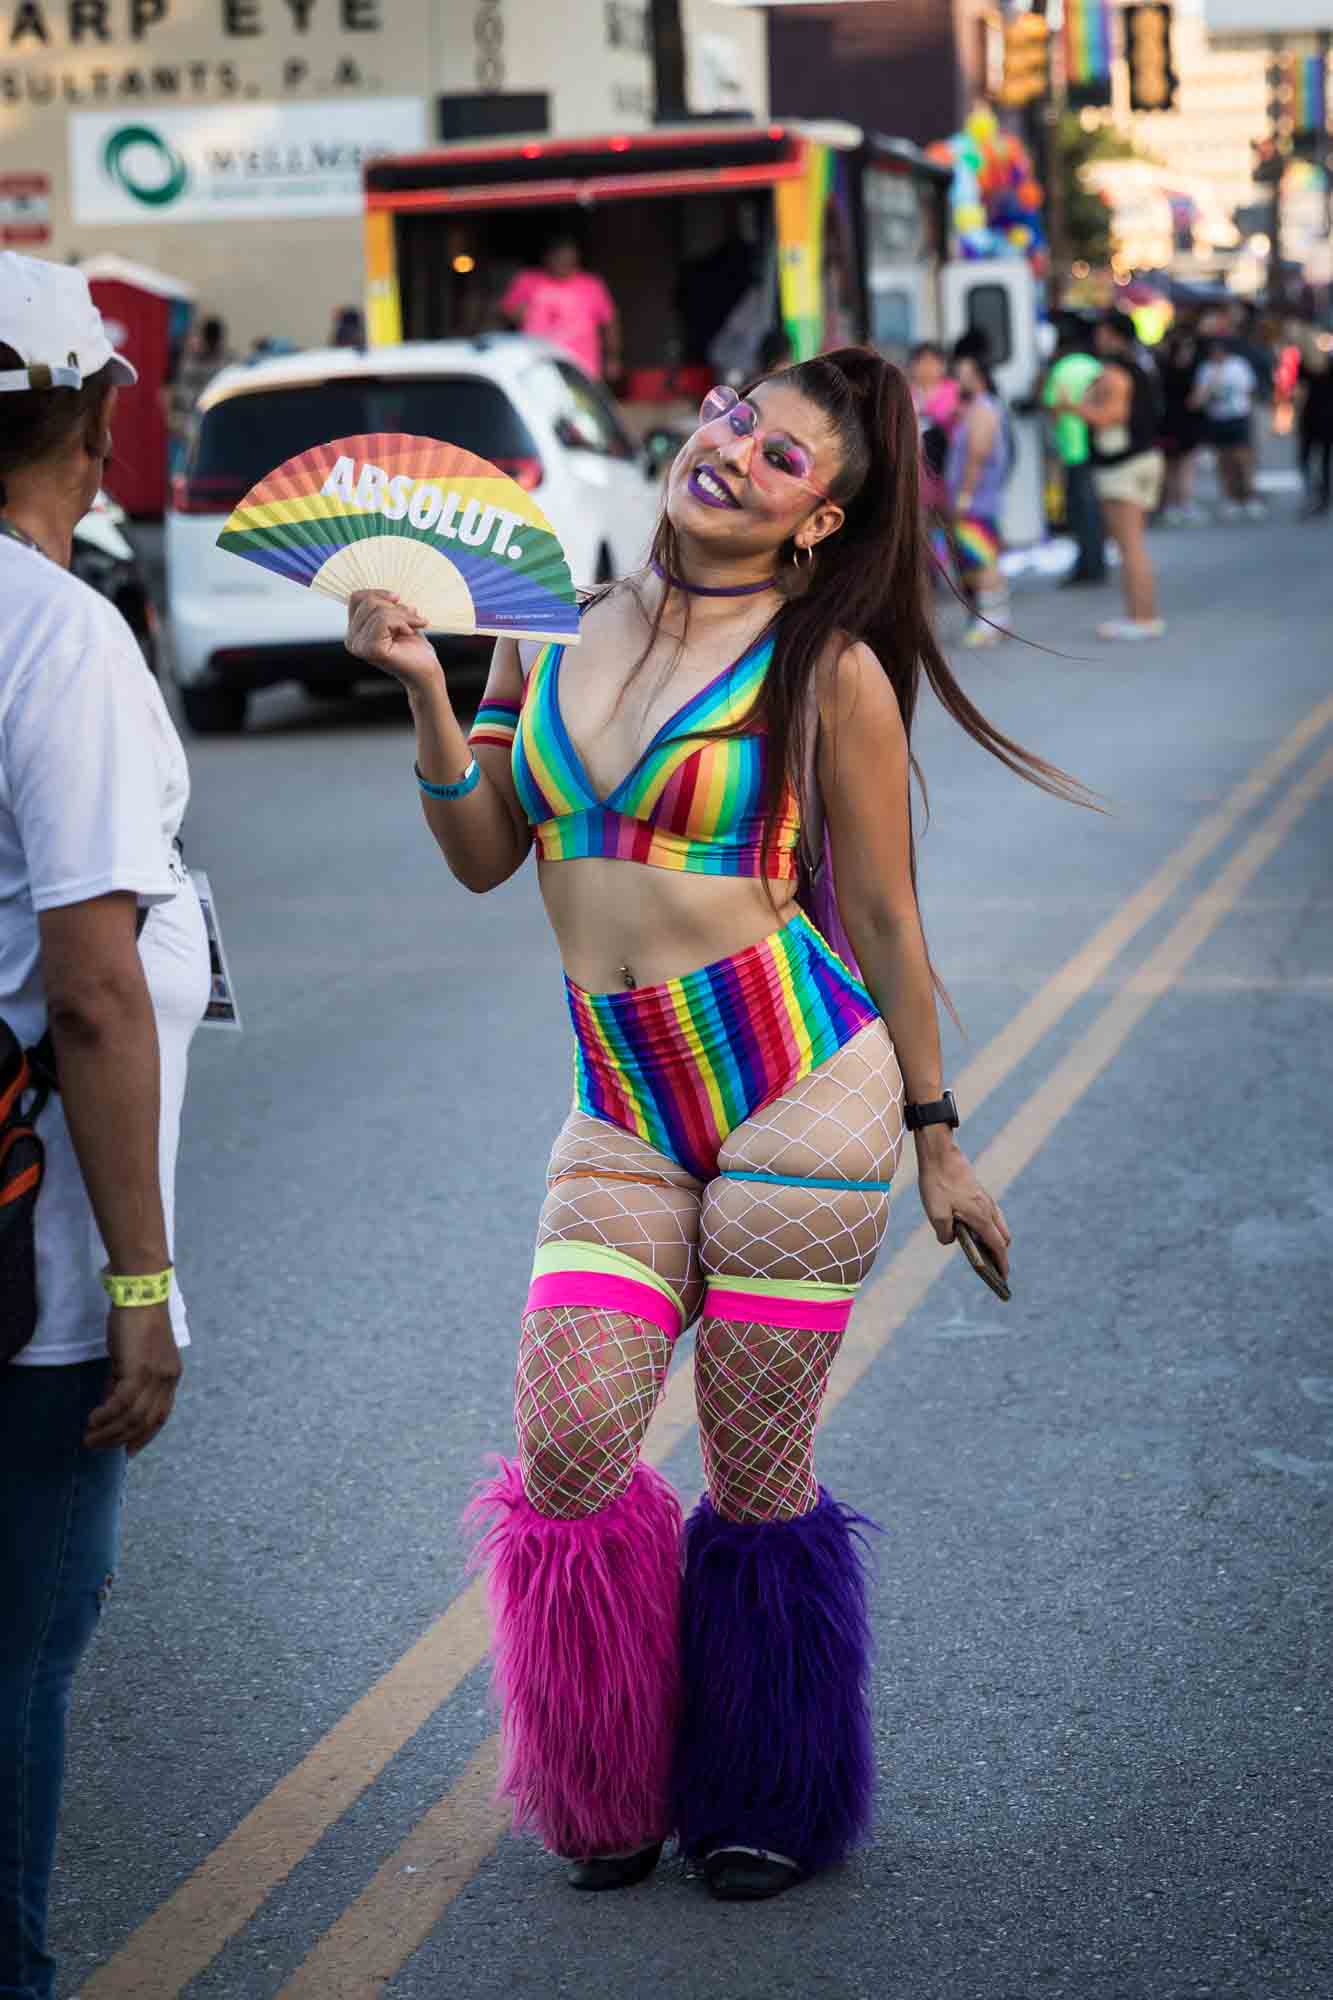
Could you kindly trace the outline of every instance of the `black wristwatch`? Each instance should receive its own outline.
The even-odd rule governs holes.
[[[952,1130],[958,1128],[960,1120],[953,1092],[946,1090],[940,1099],[927,1102],[906,1104],[904,1120],[907,1131],[914,1133],[929,1125],[944,1124]]]

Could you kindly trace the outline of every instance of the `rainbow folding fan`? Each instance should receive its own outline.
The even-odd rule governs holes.
[[[363,588],[389,591],[417,610],[432,630],[578,643],[578,605],[566,558],[550,523],[527,491],[488,461],[438,440],[401,434],[375,434],[337,440],[292,457],[252,488],[233,512],[218,539],[218,546],[295,582],[343,601]]]

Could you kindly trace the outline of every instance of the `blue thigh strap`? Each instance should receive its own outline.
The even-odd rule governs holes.
[[[829,1178],[780,1175],[771,1173],[721,1170],[718,1177],[753,1183],[872,1193],[890,1193],[892,1181],[878,1181],[858,1182]]]

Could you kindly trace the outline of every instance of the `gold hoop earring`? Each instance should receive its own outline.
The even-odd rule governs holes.
[[[794,546],[791,560],[793,566],[799,569],[808,569],[813,562],[813,549],[808,545],[798,545]],[[801,558],[803,550],[805,560],[803,564]]]

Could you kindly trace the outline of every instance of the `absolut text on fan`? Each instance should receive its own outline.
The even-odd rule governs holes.
[[[524,548],[512,540],[514,530],[525,523],[522,514],[460,494],[429,480],[419,480],[405,473],[391,477],[384,468],[369,461],[361,465],[347,455],[340,456],[320,490],[322,495],[335,498],[363,512],[375,512],[392,521],[405,520],[420,533],[432,532],[442,540],[457,540],[470,547],[487,548],[491,554],[521,561]]]

